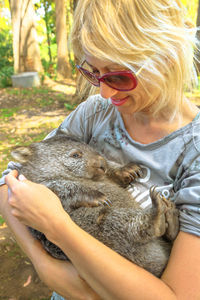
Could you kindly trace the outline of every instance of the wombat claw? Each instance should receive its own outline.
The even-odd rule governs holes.
[[[74,209],[77,209],[81,207],[96,207],[100,206],[107,207],[111,207],[112,203],[109,199],[106,198],[104,194],[101,193],[101,195],[98,195],[95,200],[90,198],[78,200],[77,199],[76,203],[75,203],[70,206]]]
[[[142,177],[143,175],[142,169],[137,165],[133,163],[130,163],[125,166],[117,169],[115,170],[113,175],[115,176],[114,181],[116,177],[116,179],[121,186],[126,187],[132,182],[136,180],[135,179]]]
[[[111,207],[112,205],[112,204],[111,200],[107,199],[102,199],[102,201],[99,201],[99,205],[101,205]]]
[[[111,207],[112,203],[110,199],[106,198],[106,196],[102,193],[98,191],[97,192],[95,196],[94,195],[94,200],[89,200],[95,204],[94,206],[99,207],[97,206]]]

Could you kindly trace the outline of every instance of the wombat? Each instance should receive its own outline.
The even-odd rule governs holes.
[[[178,233],[178,213],[173,203],[166,199],[158,193],[154,187],[150,189],[150,194],[152,201],[152,205],[151,209],[144,211],[125,188],[131,182],[136,178],[142,176],[142,172],[139,166],[132,163],[125,166],[121,166],[113,162],[107,160],[88,145],[73,137],[66,136],[66,134],[59,132],[58,134],[50,138],[26,147],[21,147],[12,152],[13,157],[22,165],[18,168],[18,172],[24,174],[28,179],[45,185],[58,195],[64,208],[74,221],[83,229],[106,245],[131,261],[144,268],[158,277],[160,277],[167,263],[173,241]],[[69,258],[55,245],[46,239],[45,235],[42,233],[30,228],[31,232],[37,239],[41,241],[44,247],[50,254],[56,258],[65,260]]]

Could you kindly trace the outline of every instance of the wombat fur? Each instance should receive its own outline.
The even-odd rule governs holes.
[[[72,137],[66,136],[64,133],[60,132],[53,137],[26,147],[21,147],[12,152],[13,157],[22,164],[18,169],[19,172],[25,175],[27,179],[45,185],[58,195],[64,208],[75,222],[83,229],[106,245],[131,261],[144,268],[155,275],[160,277],[165,267],[169,257],[172,243],[176,236],[178,231],[178,214],[174,205],[158,193],[155,188],[150,189],[150,193],[152,201],[152,208],[147,211],[144,211],[125,188],[135,178],[142,175],[140,168],[132,162],[126,166],[121,166],[113,162],[108,161],[88,145]],[[46,239],[45,235],[33,229],[30,229],[33,235],[42,242],[43,246],[55,258],[67,260],[66,255],[56,246]]]

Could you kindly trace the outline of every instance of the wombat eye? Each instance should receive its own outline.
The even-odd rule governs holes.
[[[75,151],[74,149],[72,152],[71,150],[70,157],[77,158],[81,158],[82,156],[82,152],[80,151],[75,150],[77,151]]]
[[[75,158],[77,158],[81,156],[77,153],[76,153],[71,156]]]

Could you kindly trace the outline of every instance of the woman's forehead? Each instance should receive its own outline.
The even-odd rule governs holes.
[[[100,59],[90,54],[86,53],[85,54],[85,60],[88,65],[102,68],[115,68],[120,67],[120,65],[112,61],[105,59]]]

